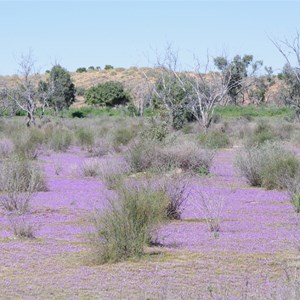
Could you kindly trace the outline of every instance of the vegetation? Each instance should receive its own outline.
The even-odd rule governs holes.
[[[110,81],[105,83],[92,87],[86,91],[85,95],[86,103],[90,105],[100,106],[105,107],[105,106],[109,107],[113,107],[119,105],[124,105],[130,101],[130,96],[124,89],[123,85],[119,82]]]
[[[51,70],[48,82],[45,88],[49,90],[53,88],[51,95],[47,101],[50,107],[54,107],[55,111],[60,111],[66,108],[69,108],[71,104],[75,101],[75,96],[76,90],[74,85],[72,82],[69,72],[63,68],[59,65],[55,65]]]
[[[144,254],[145,248],[151,241],[151,233],[154,227],[166,217],[166,211],[168,200],[163,190],[159,189],[152,189],[149,185],[132,183],[124,183],[115,187],[117,194],[117,200],[111,200],[107,209],[104,213],[100,211],[95,211],[92,220],[95,227],[96,231],[92,239],[92,245],[96,251],[98,261],[102,262],[114,262],[119,261],[133,257],[139,257]]]
[[[242,175],[245,176],[250,185],[255,186],[262,186],[268,189],[282,189],[287,187],[284,178],[294,178],[298,175],[300,165],[299,161],[293,152],[287,150],[276,143],[266,142],[261,145],[252,147],[248,147],[241,152],[237,157],[236,164]]]

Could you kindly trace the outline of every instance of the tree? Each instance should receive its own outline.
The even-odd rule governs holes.
[[[52,66],[50,73],[49,78],[47,82],[44,86],[42,90],[52,90],[51,96],[48,100],[49,106],[54,108],[57,112],[65,108],[69,108],[69,107],[75,100],[76,89],[71,79],[69,72],[64,68],[59,65]]]
[[[85,67],[81,67],[76,69],[76,73],[82,73],[87,72],[87,69]]]
[[[16,104],[18,108],[27,113],[27,121],[26,123],[28,127],[36,124],[35,121],[35,115],[37,104],[40,99],[40,95],[37,83],[39,79],[39,75],[35,71],[35,62],[30,52],[26,55],[22,55],[19,64],[19,74],[16,78],[16,81],[13,87],[9,87],[5,86],[2,90],[2,94],[8,101],[12,101]]]
[[[284,58],[286,62],[285,66],[283,68],[282,77],[285,83],[286,87],[284,99],[285,104],[290,106],[294,108],[297,116],[300,121],[300,35],[297,30],[295,37],[291,40],[286,39],[277,41],[271,39],[271,41]]]
[[[232,103],[237,104],[239,96],[243,96],[243,92],[249,88],[254,82],[254,80],[251,80],[251,76],[254,75],[258,68],[263,65],[262,61],[253,61],[253,55],[244,55],[242,58],[240,55],[236,55],[232,61],[228,61],[228,59],[223,56],[217,57],[214,59],[214,63],[217,68],[229,81],[229,87],[228,94],[230,98]]]
[[[227,68],[228,60],[223,57],[224,69],[218,72],[215,71],[208,58],[207,62],[202,71],[199,61],[195,60],[194,72],[180,72],[178,68],[178,56],[169,45],[163,59],[158,58],[156,68],[156,83],[153,89],[154,99],[162,105],[168,113],[171,124],[176,130],[176,125],[174,117],[178,112],[182,114],[192,114],[193,118],[199,121],[206,131],[211,123],[214,113],[215,107],[220,104],[225,103],[230,90],[241,82],[238,80],[232,80],[232,68]],[[146,74],[143,75],[150,81]]]
[[[266,74],[258,77],[255,77],[254,80],[253,84],[248,91],[248,96],[252,104],[254,104],[258,105],[262,103],[264,103],[268,101],[267,96],[267,92],[271,86],[275,84],[272,67],[265,67]]]
[[[117,105],[121,105],[125,104],[130,101],[131,97],[124,89],[123,84],[120,82],[114,81],[110,81],[105,83],[94,86],[87,90],[85,94],[86,102],[91,105],[103,106],[107,106],[112,107]]]

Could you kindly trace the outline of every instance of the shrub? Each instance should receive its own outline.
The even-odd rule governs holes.
[[[13,142],[9,139],[8,138],[4,138],[0,140],[0,159],[5,158],[9,157],[9,156],[14,150],[14,146]]]
[[[300,213],[300,193],[294,193],[296,194],[292,195],[291,201],[295,208],[295,211],[298,213]]]
[[[197,144],[192,142],[186,142],[181,144],[167,145],[163,146],[151,141],[146,142],[142,140],[132,146],[127,155],[127,159],[133,170],[137,172],[142,172],[148,170],[161,173],[162,172],[169,171],[175,168],[179,168],[186,172],[192,172],[200,174],[208,173],[211,165],[214,154],[214,151],[199,148]]]
[[[35,238],[35,226],[34,226],[30,223],[28,219],[25,218],[25,216],[11,215],[9,218],[10,226],[14,234],[17,238],[26,239],[31,239]]]
[[[89,149],[91,156],[96,156],[101,157],[108,154],[113,151],[111,143],[107,138],[100,138],[102,139],[98,139],[93,146]]]
[[[127,145],[133,138],[136,134],[135,130],[132,128],[120,128],[114,133],[113,142],[113,146],[116,150],[122,145]]]
[[[92,130],[88,128],[84,128],[82,127],[76,130],[75,135],[81,147],[85,148],[86,147],[89,149],[94,146],[95,142],[94,134]]]
[[[212,149],[226,148],[227,147],[230,145],[230,141],[228,136],[224,132],[220,131],[216,131],[215,130],[211,131],[208,131],[210,132],[200,134],[199,138],[202,145],[205,147]]]
[[[91,177],[95,177],[99,175],[100,164],[98,159],[94,158],[90,158],[92,159],[84,160],[81,166],[82,171],[84,176]]]
[[[116,159],[114,158],[102,160],[95,158],[89,158],[84,161],[81,166],[81,169],[84,176],[99,177],[106,182],[106,183],[110,188],[114,186],[114,183],[118,182],[123,175],[129,173],[131,169],[127,162],[121,159]]]
[[[52,134],[48,137],[48,144],[49,148],[55,151],[65,151],[69,148],[71,144],[73,139],[73,135],[72,134],[69,130],[60,128],[61,129],[55,130],[49,130],[51,131],[48,133]]]
[[[298,171],[298,173],[295,177],[291,177],[285,176],[287,177],[283,178],[283,183],[287,188],[291,201],[291,202],[294,206],[297,213],[300,213],[300,174]]]
[[[167,213],[167,217],[172,220],[173,219],[179,220],[186,206],[186,202],[188,198],[190,192],[188,188],[189,181],[188,177],[180,175],[176,175],[175,177],[164,179],[162,185],[163,189],[168,198]]]
[[[167,124],[166,122],[162,122],[156,123],[156,122],[152,120],[151,125],[142,132],[142,138],[149,141],[156,141],[160,142],[164,141],[168,134],[168,129]]]
[[[120,261],[132,257],[139,257],[144,254],[144,250],[145,246],[150,244],[151,238],[151,232],[155,226],[165,218],[167,202],[166,194],[161,190],[151,189],[149,185],[137,184],[122,184],[116,187],[117,199],[110,201],[110,206],[105,212],[101,211],[96,211],[93,217],[93,223],[95,228],[95,232],[92,240],[92,244],[96,249],[100,263]]]
[[[37,158],[39,154],[39,150],[41,146],[45,141],[45,137],[42,131],[38,129],[34,128],[28,128],[27,130],[23,130],[15,135],[13,138],[15,153],[19,156],[24,158],[25,159],[35,159]]]
[[[222,217],[224,206],[224,199],[219,195],[213,195],[209,193],[202,191],[197,191],[197,199],[198,199],[197,203],[196,203],[200,213],[200,216],[204,217],[205,220],[210,231],[211,232],[213,233],[215,238],[217,238],[219,234],[221,227]]]
[[[2,192],[0,196],[0,204],[2,208],[8,211],[16,211],[20,213],[26,212],[29,208],[31,197],[34,192],[47,190],[44,176],[39,167],[35,164],[27,160],[18,157],[14,157],[11,159],[3,161],[0,165],[0,191]]]
[[[249,145],[258,145],[263,143],[267,141],[272,141],[276,139],[276,135],[273,130],[271,126],[267,123],[263,121],[262,121],[258,123],[255,128],[254,131],[246,143]]]
[[[125,104],[131,100],[130,95],[126,92],[125,91],[122,83],[120,82],[114,81],[110,81],[105,83],[96,85],[97,86],[92,87],[86,91],[85,95],[86,103],[92,105],[106,106],[113,107],[113,106]]]
[[[299,162],[297,158],[292,154],[285,153],[287,156],[285,157],[281,155],[279,158],[279,156],[273,160],[263,168],[262,173],[262,185],[268,189],[282,189],[286,188],[285,182],[281,180],[284,178],[295,178],[299,170]]]
[[[199,147],[196,143],[187,141],[180,144],[176,144],[169,146],[164,147],[161,151],[163,155],[159,155],[159,159],[163,160],[158,164],[162,165],[167,164],[175,166],[182,169],[184,171],[189,172],[200,173],[204,173],[204,169],[208,173],[214,156],[214,151],[199,148]]]
[[[137,142],[132,145],[127,153],[126,158],[127,161],[131,167],[132,171],[137,172],[142,172],[152,167],[153,163],[156,159],[157,155],[157,146],[155,143],[151,142],[146,143],[142,140]]]
[[[243,176],[245,176],[250,185],[255,186],[261,186],[272,189],[277,188],[281,189],[287,187],[282,178],[288,177],[287,176],[294,179],[297,174],[299,167],[299,162],[294,153],[285,149],[278,144],[273,142],[265,142],[264,144],[257,146],[244,149],[237,157],[236,161],[236,165]]]

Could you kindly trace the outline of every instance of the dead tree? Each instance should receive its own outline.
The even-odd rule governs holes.
[[[153,94],[158,102],[163,106],[168,113],[170,119],[173,123],[174,111],[182,107],[191,114],[200,124],[206,130],[210,127],[216,107],[221,104],[226,104],[229,91],[242,83],[237,80],[233,81],[230,69],[225,72],[218,72],[211,66],[209,57],[203,71],[201,71],[200,65],[198,60],[196,60],[194,70],[190,72],[180,72],[178,65],[178,58],[177,54],[173,52],[171,48],[167,48],[164,59],[158,61],[156,68],[157,79]]]
[[[26,125],[29,127],[36,124],[35,119],[36,108],[42,97],[44,97],[44,103],[46,100],[46,96],[41,94],[39,90],[38,84],[39,80],[39,75],[35,72],[35,68],[34,66],[35,62],[33,58],[31,53],[26,55],[22,55],[19,64],[19,73],[17,77],[13,87],[4,86],[3,91],[5,98],[9,101],[13,101],[18,108],[25,112],[27,116],[27,120]]]
[[[297,117],[300,121],[300,35],[297,30],[296,35],[293,39],[289,40],[286,38],[283,40],[277,40],[270,39],[273,44],[285,59],[286,63],[283,70],[283,78],[287,86],[287,92],[284,98],[285,104],[295,109]]]

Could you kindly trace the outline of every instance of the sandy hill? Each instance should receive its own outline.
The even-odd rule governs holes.
[[[155,69],[151,68],[135,68],[133,67],[128,69],[122,68],[117,68],[109,70],[89,70],[86,72],[81,73],[71,72],[71,76],[74,83],[77,88],[82,88],[87,89],[95,85],[109,81],[118,81],[123,83],[127,91],[129,91],[133,98],[134,103],[137,104],[143,99],[150,95],[151,85],[146,79],[145,74],[154,84],[155,80]],[[267,102],[277,102],[277,94],[279,88],[282,83],[278,80],[276,80],[276,84],[271,87],[267,93]],[[3,85],[12,86],[17,79],[16,74],[11,76],[0,76],[0,90]],[[77,96],[76,101],[72,106],[79,107],[84,105],[84,96]],[[39,76],[37,80],[44,79],[47,77],[47,73]],[[246,96],[245,103],[249,103],[247,95]]]

